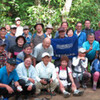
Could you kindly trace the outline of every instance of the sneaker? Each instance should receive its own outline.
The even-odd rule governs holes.
[[[96,85],[93,85],[93,90],[96,91]]]
[[[84,91],[80,90],[75,90],[77,91],[74,91],[73,95],[75,96],[79,96],[83,95]]]
[[[85,84],[81,86],[84,88],[85,90],[87,87]]]
[[[70,95],[70,93],[66,91],[63,93],[64,98],[68,98]]]

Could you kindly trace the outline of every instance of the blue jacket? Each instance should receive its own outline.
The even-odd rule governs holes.
[[[82,47],[83,44],[86,40],[86,33],[85,33],[81,31],[80,35],[76,37],[78,37],[78,48]],[[75,29],[74,34],[78,35],[76,34],[77,30],[76,30]]]
[[[100,60],[98,59],[96,59],[92,62],[91,67],[91,73],[93,73],[97,71],[100,72]]]

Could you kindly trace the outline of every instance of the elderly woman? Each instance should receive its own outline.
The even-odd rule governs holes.
[[[36,93],[35,92],[35,78],[36,76],[35,69],[32,65],[32,59],[31,55],[26,55],[25,59],[24,57],[24,62],[20,63],[17,67],[16,70],[20,79],[19,82],[23,89],[23,92],[21,92],[27,96],[27,94],[31,93],[32,94]]]
[[[68,92],[71,88],[72,89],[74,97],[75,96],[81,96],[83,93],[83,91],[79,90],[77,90],[76,86],[73,79],[71,70],[68,66],[68,62],[69,60],[67,56],[62,56],[61,59],[61,66],[60,66],[56,68],[57,76],[59,83],[59,87],[61,91],[64,95],[65,98],[70,96],[70,93]]]

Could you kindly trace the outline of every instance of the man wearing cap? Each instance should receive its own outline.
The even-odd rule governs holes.
[[[22,51],[17,55],[16,60],[17,65],[18,64],[24,61],[25,56],[28,55],[32,55],[32,48],[30,44],[25,44],[23,48],[23,51]]]
[[[72,62],[73,76],[75,83],[78,89],[80,86],[80,82],[83,88],[87,88],[87,86],[86,85],[91,76],[91,75],[88,71],[87,73],[88,60],[86,56],[85,58],[86,52],[87,51],[83,48],[79,48],[78,52],[78,56],[77,57],[73,57]]]
[[[22,89],[20,85],[19,84],[18,79],[19,81],[19,78],[15,69],[16,61],[14,58],[11,58],[7,60],[6,66],[2,67],[0,70],[0,95],[3,95],[4,98],[9,98],[10,97],[14,95],[17,91],[21,91],[17,89],[19,88],[17,87],[20,87]],[[13,79],[14,83],[13,85],[11,84]],[[7,100],[9,99],[5,99]]]
[[[58,29],[59,35],[59,36],[55,38],[57,39],[61,38],[65,38],[65,33],[66,35],[65,30],[63,27],[61,27]]]
[[[47,37],[51,39],[52,37],[53,26],[50,24],[49,23],[46,27],[46,32],[44,33],[48,36]]]
[[[23,34],[23,27],[21,25],[21,21],[20,17],[16,17],[15,20],[16,25],[17,27],[15,36],[17,37]]]
[[[44,39],[46,36],[47,35],[43,33],[43,31],[44,25],[42,23],[38,23],[33,27],[36,29],[37,33],[34,33],[31,39],[31,43],[34,47],[40,43],[42,43]]]
[[[23,29],[24,33],[22,34],[25,38],[27,42],[25,43],[30,44],[31,43],[31,39],[32,35],[30,31],[29,33],[29,27],[28,26],[24,26]]]
[[[50,92],[54,94],[52,95],[56,95],[54,93],[54,91],[57,85],[56,78],[56,73],[54,64],[50,62],[50,57],[49,53],[45,52],[42,54],[42,61],[41,62],[37,64],[35,68],[36,68],[37,75],[36,78],[37,82],[36,87],[36,94],[39,94],[41,91],[41,89],[47,89],[48,92],[52,91]]]
[[[42,43],[38,44],[34,49],[33,55],[34,59],[33,57],[33,63],[35,67],[36,63],[40,62],[41,60],[42,55],[44,52],[48,52],[49,53],[51,57],[50,57],[52,61],[52,56],[54,55],[53,52],[53,48],[51,44],[51,40],[49,38],[45,38]]]
[[[7,56],[7,51],[6,53],[5,48],[6,44],[1,40],[0,41],[0,68],[4,66],[5,64],[6,66]]]
[[[8,36],[7,34],[6,41],[6,49],[9,53],[9,49],[13,46],[16,45],[16,41],[15,43],[16,37],[15,35],[16,31],[16,27],[17,29],[16,25],[11,25],[11,32]]]

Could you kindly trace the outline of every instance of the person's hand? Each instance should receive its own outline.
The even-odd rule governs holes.
[[[47,84],[47,82],[43,79],[42,79],[39,81],[43,84]]]
[[[8,93],[12,94],[14,91],[11,87],[7,85],[6,88],[8,92]]]
[[[35,83],[34,79],[30,78],[28,80],[32,82],[34,84]]]
[[[32,85],[29,85],[27,89],[29,91],[33,90],[32,89]]]
[[[17,91],[19,92],[23,91],[22,86],[18,85],[20,86],[17,86]]]
[[[52,77],[50,80],[50,83],[54,82],[53,81]]]

